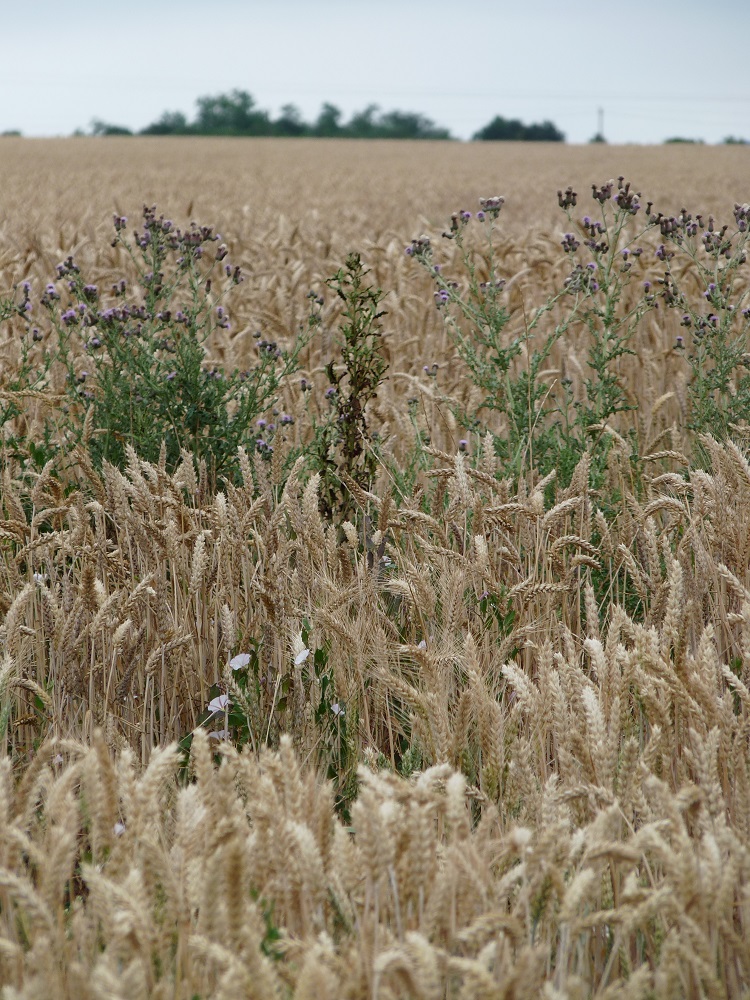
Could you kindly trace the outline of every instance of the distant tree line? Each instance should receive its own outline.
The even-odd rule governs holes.
[[[565,142],[565,135],[552,122],[547,120],[538,124],[526,125],[517,119],[506,119],[497,115],[491,122],[474,134],[473,139],[483,141],[526,141]]]
[[[324,103],[315,121],[311,123],[304,120],[299,109],[293,104],[283,105],[279,117],[273,118],[268,111],[258,108],[254,98],[246,91],[235,89],[228,93],[197,98],[197,114],[191,122],[182,112],[167,111],[158,120],[139,131],[141,135],[273,136],[292,137],[402,138],[407,139],[451,139],[449,130],[438,126],[427,117],[419,113],[396,111],[381,112],[377,104],[371,104],[344,123],[342,111],[331,103]],[[96,120],[90,126],[93,135],[120,135],[133,133],[123,127]]]
[[[246,90],[234,89],[228,93],[199,97],[196,102],[197,112],[192,122],[181,111],[165,111],[158,120],[136,132],[126,127],[94,118],[90,125],[90,134],[95,136],[166,135],[320,137],[410,139],[454,139],[448,129],[438,126],[423,114],[394,110],[383,113],[377,104],[370,104],[344,122],[342,110],[331,103],[324,103],[314,122],[306,122],[295,104],[285,104],[276,118],[256,105],[254,98]],[[528,125],[517,119],[507,119],[498,115],[471,137],[475,141],[565,142],[566,136],[549,120]],[[663,140],[666,144],[701,143],[705,140],[675,136]],[[727,145],[750,145],[750,139],[729,135],[721,141]],[[22,136],[21,130],[9,129],[0,132],[0,137]],[[588,142],[607,143],[604,135],[598,132]],[[79,128],[74,135],[86,135]]]
[[[228,93],[199,97],[196,102],[197,113],[191,122],[183,112],[167,111],[156,121],[140,130],[141,135],[265,136],[418,139],[452,139],[449,130],[439,126],[422,114],[395,110],[382,113],[377,104],[371,104],[344,121],[342,110],[330,103],[324,103],[314,122],[305,122],[299,109],[293,104],[284,105],[276,118],[257,106],[253,97],[244,90],[235,89]],[[472,137],[476,140],[533,141],[564,142],[565,136],[550,121],[527,125],[516,119],[506,119],[498,116]],[[134,135],[130,129],[96,119],[91,124],[91,135]]]

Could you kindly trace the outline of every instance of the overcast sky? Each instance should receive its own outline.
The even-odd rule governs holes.
[[[598,107],[603,109],[605,135],[610,142],[659,142],[676,135],[716,142],[730,134],[750,138],[750,0],[622,0],[616,3],[547,0],[133,0],[121,5],[104,0],[3,0],[1,21],[0,130],[19,129],[28,136],[67,135],[96,118],[138,130],[170,110],[194,117],[196,97],[239,89],[250,91],[259,106],[276,115],[283,104],[296,103],[307,120],[314,120],[324,100],[334,103],[348,115],[374,102],[382,108],[421,112],[465,139],[498,114],[531,123],[551,119],[571,142],[586,142],[598,129]]]

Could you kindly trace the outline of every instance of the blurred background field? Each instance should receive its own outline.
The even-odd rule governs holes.
[[[33,258],[46,252],[52,259],[78,242],[91,241],[97,230],[108,235],[111,212],[136,212],[145,201],[176,218],[209,220],[248,253],[259,249],[264,236],[271,237],[268,253],[272,252],[276,227],[286,222],[299,240],[312,240],[316,250],[330,248],[316,263],[323,270],[353,248],[407,242],[424,227],[443,227],[449,214],[459,208],[476,209],[478,197],[502,194],[508,202],[502,224],[510,236],[526,238],[532,230],[552,236],[562,226],[554,191],[569,184],[586,196],[592,183],[623,174],[667,214],[677,213],[685,202],[692,212],[720,214],[747,189],[748,150],[742,146],[665,145],[661,146],[572,145],[535,143],[481,143],[185,138],[92,138],[18,140],[8,137],[0,143],[3,170],[1,250],[3,278],[33,266]],[[287,250],[294,261],[305,256],[292,242]]]

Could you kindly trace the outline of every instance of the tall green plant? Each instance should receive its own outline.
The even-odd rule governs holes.
[[[317,426],[310,463],[322,476],[320,491],[321,505],[326,516],[336,516],[340,523],[351,515],[353,506],[347,478],[364,489],[370,489],[377,470],[377,445],[369,423],[368,409],[385,377],[388,365],[382,351],[382,330],[379,322],[385,312],[379,308],[385,293],[367,283],[368,272],[358,253],[351,253],[343,265],[327,283],[343,304],[339,343],[339,357],[328,362],[326,372],[329,384],[325,394],[329,406],[328,417]]]

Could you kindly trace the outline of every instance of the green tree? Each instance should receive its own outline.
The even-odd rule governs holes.
[[[281,136],[300,136],[309,134],[310,130],[310,126],[303,120],[299,108],[293,104],[285,104],[281,110],[281,115],[274,123],[274,133]]]
[[[316,136],[327,137],[334,137],[342,134],[342,128],[341,121],[342,113],[340,109],[331,103],[326,102],[322,106],[317,119],[313,127],[313,132]]]
[[[506,119],[501,116],[497,116],[490,122],[473,135],[472,139],[483,141],[532,141],[565,142],[565,135],[551,122],[546,120],[540,124],[525,125],[518,119]]]
[[[418,139],[422,138],[437,139],[450,139],[450,134],[448,130],[437,126],[427,117],[418,113],[395,111],[391,111],[381,116],[377,127],[382,136],[388,138],[407,138]]]
[[[150,135],[187,134],[192,130],[188,123],[186,116],[180,111],[173,112],[165,111],[157,121],[146,127],[142,130],[141,134]]]
[[[235,89],[229,93],[212,96],[204,96],[197,99],[198,113],[193,127],[198,134],[219,135],[259,135],[270,134],[272,130],[268,113],[256,108],[254,98],[246,91]]]
[[[377,128],[377,124],[375,118],[380,106],[376,104],[370,104],[363,110],[354,114],[346,127],[346,131],[353,137],[358,138],[372,138],[376,136]]]

